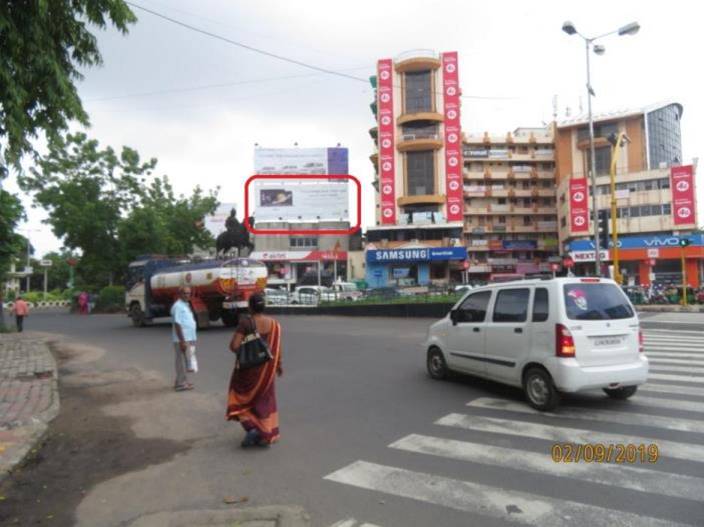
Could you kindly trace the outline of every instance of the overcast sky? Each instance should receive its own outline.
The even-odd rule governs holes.
[[[581,97],[584,108],[585,58],[582,40],[561,32],[562,22],[570,19],[587,36],[602,34],[636,19],[642,26],[638,35],[605,38],[606,54],[592,60],[595,112],[641,106],[671,98],[684,104],[682,127],[684,163],[702,154],[704,107],[699,35],[701,11],[697,4],[676,0],[665,3],[622,2],[506,1],[499,3],[456,1],[335,1],[133,0],[137,4],[211,32],[303,62],[365,78],[375,73],[376,60],[417,48],[459,52],[460,80],[464,95],[493,98],[462,99],[463,131],[504,133],[518,126],[538,126],[552,119],[554,94],[558,96],[560,118],[568,107],[577,114]],[[144,158],[157,157],[157,173],[169,175],[180,192],[188,193],[197,183],[206,188],[221,186],[220,201],[243,203],[243,181],[252,173],[254,143],[269,147],[314,147],[342,145],[350,149],[350,172],[363,183],[363,225],[373,224],[373,168],[368,158],[374,146],[367,130],[375,124],[369,106],[374,94],[369,84],[315,72],[218,41],[135,9],[139,20],[125,37],[112,30],[96,33],[105,65],[86,71],[79,88],[92,125],[88,133],[105,145],[135,147]],[[40,210],[30,209],[27,227],[40,255],[61,246],[41,221],[45,216]],[[704,185],[698,185],[699,204],[704,203]],[[229,86],[191,89],[216,83]]]

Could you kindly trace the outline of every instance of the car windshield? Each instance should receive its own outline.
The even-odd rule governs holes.
[[[568,318],[574,320],[606,320],[625,319],[634,317],[634,312],[626,297],[617,286],[607,283],[579,283],[577,284],[565,284],[564,289],[564,299]]]

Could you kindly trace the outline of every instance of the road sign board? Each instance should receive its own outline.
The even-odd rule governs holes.
[[[551,263],[550,266],[551,270],[554,272],[558,271],[559,269],[559,264],[555,263]]]
[[[463,263],[463,267],[466,271],[468,269],[470,265],[468,261],[465,260]]]
[[[40,266],[43,267],[48,267],[52,266],[53,263],[52,260],[45,259],[40,261]]]
[[[563,260],[563,265],[568,268],[570,268],[574,266],[574,260],[570,257],[565,257]]]

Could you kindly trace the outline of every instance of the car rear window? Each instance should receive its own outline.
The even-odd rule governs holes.
[[[625,295],[617,286],[607,283],[581,283],[577,284],[565,284],[564,289],[564,299],[568,318],[575,320],[608,320],[632,318],[635,314]]]

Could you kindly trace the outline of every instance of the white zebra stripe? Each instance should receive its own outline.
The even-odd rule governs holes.
[[[704,478],[662,472],[639,467],[608,463],[588,463],[584,462],[572,463],[555,462],[548,452],[539,453],[484,444],[413,434],[392,443],[389,447],[407,451],[443,457],[457,460],[534,472],[546,475],[580,480],[628,489],[690,499],[699,501],[704,494]]]
[[[667,372],[665,371],[676,372],[698,374],[704,374],[704,367],[696,367],[696,365],[689,366],[675,365],[671,365],[663,364],[659,362],[655,362],[655,364],[651,363],[649,370],[651,372]]]
[[[553,418],[564,418],[603,422],[628,425],[658,427],[664,429],[698,433],[704,433],[704,421],[697,419],[676,418],[627,412],[614,411],[606,409],[592,410],[585,408],[570,408],[562,406],[558,408],[557,412],[542,412],[531,407],[526,403],[485,397],[481,397],[466,404],[470,407],[495,410],[501,410],[533,415],[538,415]]]
[[[665,394],[688,395],[704,397],[704,389],[698,387],[653,383],[649,382],[639,387],[639,393],[643,391],[652,392],[656,392]]]
[[[704,446],[673,441],[635,436],[598,432],[592,430],[575,428],[566,425],[554,426],[515,420],[510,420],[452,413],[440,419],[434,424],[471,430],[523,437],[528,437],[556,442],[583,443],[593,443],[596,437],[600,443],[609,444],[625,444],[632,443],[636,445],[654,443],[658,445],[661,456],[687,460],[704,459]]]
[[[644,346],[644,350],[647,354],[648,351],[677,352],[685,352],[690,353],[694,355],[700,356],[704,356],[704,349],[699,347],[683,346],[674,346],[669,343],[669,345],[650,345],[646,343]]]
[[[381,527],[375,524],[365,523],[358,524],[357,520],[353,518],[349,518],[347,519],[341,520],[332,525],[331,527],[357,527],[355,526],[362,527]]]
[[[657,364],[670,363],[675,364],[698,365],[704,365],[704,358],[698,359],[683,359],[666,357],[662,358],[658,357],[652,357],[652,354],[648,353],[649,362],[652,364]]]
[[[646,406],[669,409],[704,413],[704,402],[688,401],[661,398],[644,396],[639,394],[630,399],[631,402]]]
[[[691,336],[697,336],[704,337],[704,332],[695,330],[675,330],[648,328],[644,328],[645,335],[666,335],[673,334]],[[681,323],[687,323],[685,322],[678,322]]]
[[[695,376],[673,375],[657,373],[648,373],[648,379],[673,381],[684,382],[699,384],[704,384],[704,379],[700,376]]]
[[[394,467],[362,461],[358,461],[325,477],[327,480],[407,498],[512,522],[550,527],[562,527],[566,525],[616,525],[620,527],[665,526],[679,525],[664,520],[571,501],[552,498],[524,492],[514,491]]]
[[[671,352],[658,352],[646,351],[645,353],[648,358],[652,357],[663,358],[671,358],[686,359],[699,360],[703,357],[698,354],[694,354]]]

